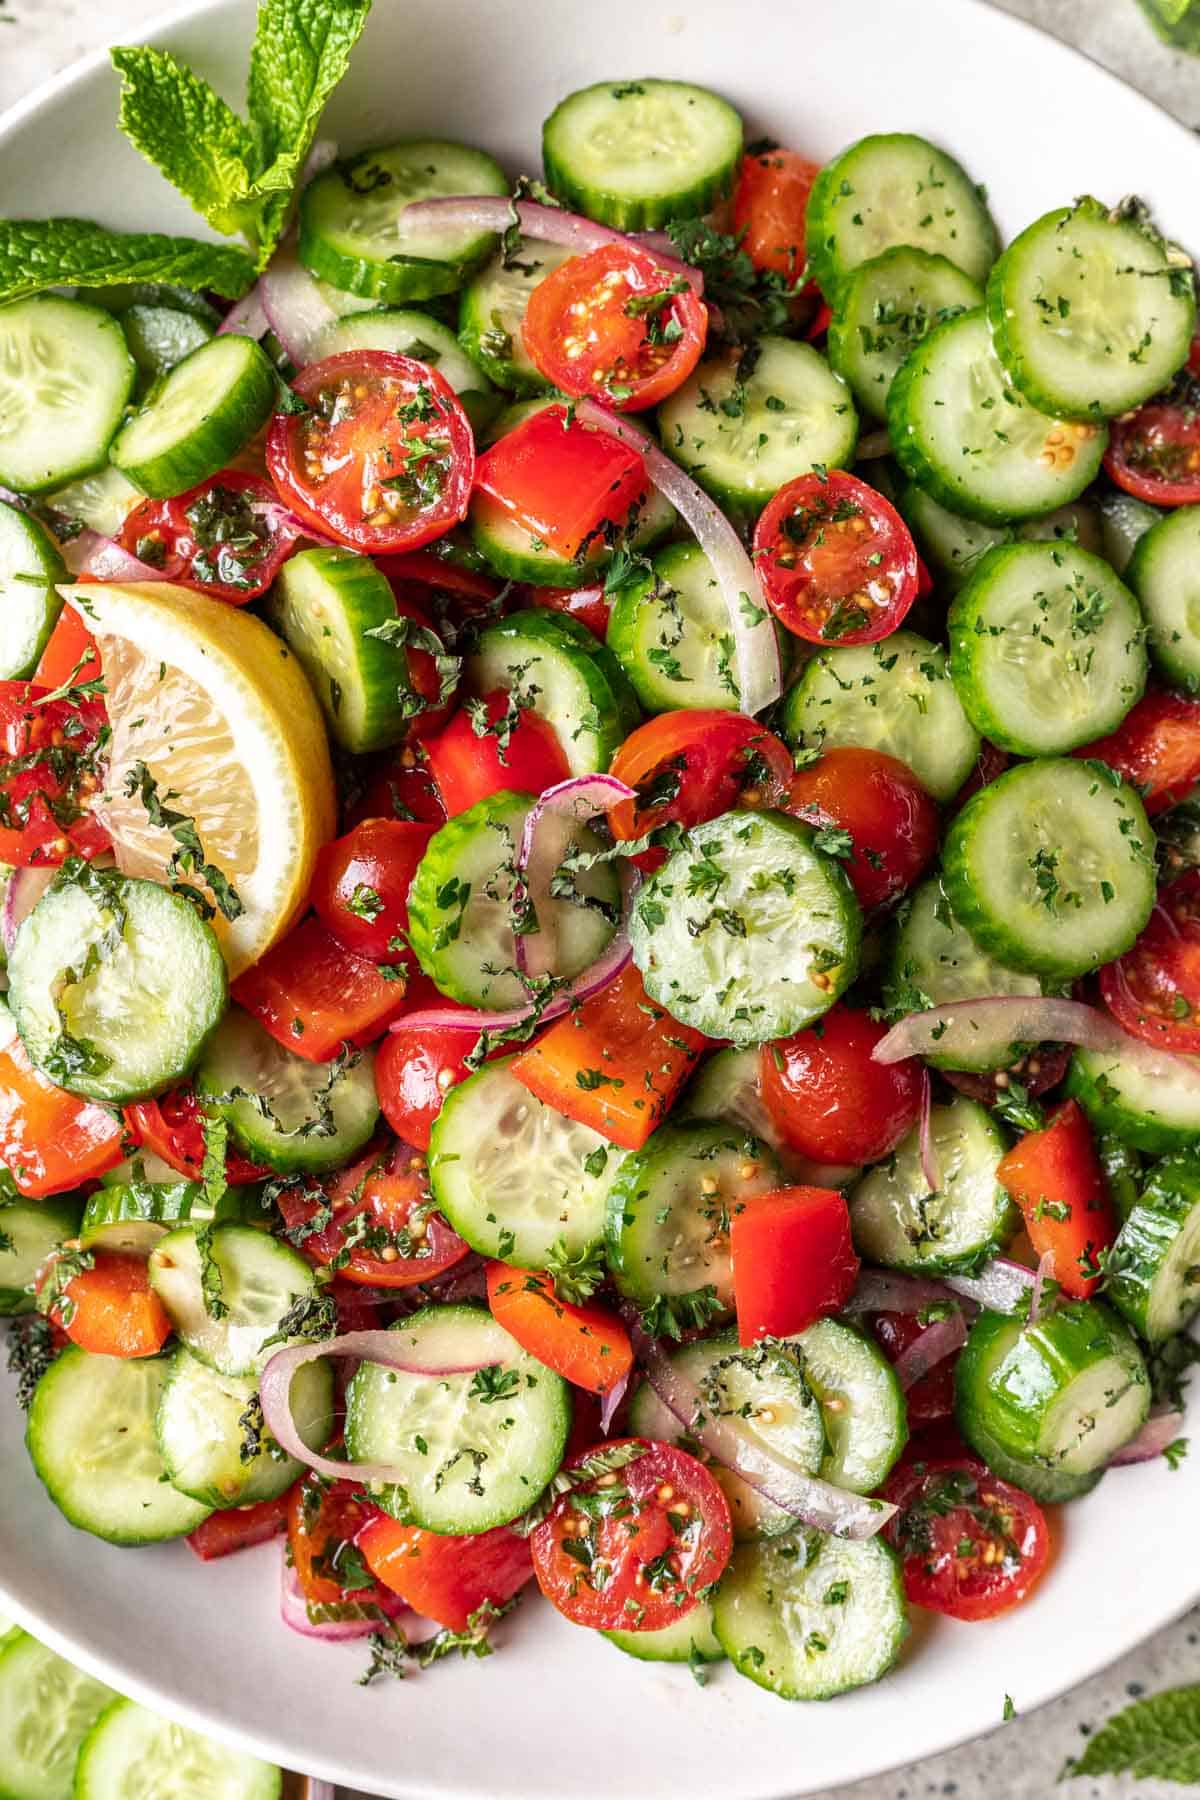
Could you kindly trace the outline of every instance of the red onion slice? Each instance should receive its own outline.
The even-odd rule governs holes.
[[[381,1584],[378,1597],[359,1607],[344,1602],[323,1609],[319,1604],[311,1606],[301,1589],[294,1567],[289,1564],[285,1553],[281,1558],[280,1612],[284,1624],[301,1635],[331,1642],[345,1642],[378,1632],[388,1620],[394,1619],[408,1610],[405,1603],[398,1594],[390,1594]]]
[[[967,1340],[967,1324],[961,1308],[955,1303],[954,1311],[946,1317],[932,1322],[897,1359],[893,1367],[901,1388],[906,1392],[940,1363],[960,1350]]]
[[[312,349],[320,333],[334,322],[338,315],[322,296],[313,277],[299,262],[293,246],[287,245],[278,251],[260,281],[262,306],[271,330],[293,363],[301,367],[310,360]]]
[[[1047,1306],[1046,1285],[1052,1281],[1053,1255],[1047,1250],[1041,1256],[1035,1272],[1030,1295],[1029,1318],[1030,1325],[1036,1323]]]
[[[625,245],[643,252],[650,250],[657,262],[673,276],[683,276],[698,295],[703,293],[703,277],[697,269],[679,259],[672,251],[661,249],[662,233],[653,244],[614,230],[566,210],[529,201],[517,201],[514,208],[522,237],[557,244],[581,255],[609,244]],[[502,235],[513,223],[514,201],[496,196],[450,196],[410,203],[399,215],[403,226],[487,231]]]
[[[576,418],[607,432],[642,454],[648,478],[680,514],[709,560],[722,591],[735,644],[741,712],[753,716],[778,699],[783,684],[778,641],[753,563],[736,531],[710,497],[636,425],[585,397],[576,403]]]
[[[996,1257],[977,1276],[949,1275],[942,1278],[946,1287],[990,1310],[1008,1314],[1015,1313],[1024,1303],[1036,1280],[1035,1271],[1008,1258]]]
[[[848,1314],[883,1312],[903,1314],[916,1314],[932,1306],[945,1303],[955,1298],[943,1281],[896,1271],[868,1268],[862,1272],[854,1292],[842,1310]]]
[[[115,541],[89,528],[85,528],[59,548],[68,568],[74,575],[87,574],[101,581],[124,582],[161,582],[167,579],[163,571],[139,559]]]
[[[1119,1449],[1109,1460],[1108,1467],[1121,1467],[1139,1464],[1159,1456],[1177,1438],[1184,1423],[1184,1414],[1178,1409],[1151,1415],[1134,1438]]]
[[[20,867],[13,871],[6,889],[2,914],[0,918],[0,937],[6,955],[11,955],[18,928],[38,903],[59,872],[58,866]]]
[[[541,794],[526,817],[515,865],[538,920],[538,931],[516,937],[517,967],[530,976],[542,977],[555,971],[558,959],[558,934],[553,914],[548,905],[550,884],[569,847],[574,826],[587,824],[622,800],[637,798],[632,788],[612,775],[594,774],[561,781]]]
[[[1124,1059],[1136,1063],[1148,1079],[1177,1079],[1181,1073],[1200,1077],[1200,1059],[1160,1051],[1122,1031],[1113,1020],[1095,1008],[1068,998],[1003,997],[955,1002],[907,1015],[873,1048],[872,1059],[887,1065],[913,1056],[952,1051],[959,1046],[1001,1053],[1009,1046],[1050,1041],[1070,1043],[1092,1050],[1119,1052]]]
[[[941,1178],[932,1139],[931,1119],[932,1103],[932,1084],[928,1068],[923,1066],[919,1126],[919,1149],[922,1172],[930,1194],[939,1192]]]
[[[260,279],[249,291],[226,315],[218,329],[218,335],[237,334],[259,339],[271,328],[263,302],[262,283]]]
[[[615,1416],[627,1392],[630,1378],[627,1372],[601,1395],[600,1427],[602,1436],[606,1437],[610,1435]]]

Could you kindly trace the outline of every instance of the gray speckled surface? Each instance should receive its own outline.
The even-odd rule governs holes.
[[[934,1795],[963,1800],[1048,1800],[1065,1759],[1079,1750],[1085,1734],[1136,1695],[1200,1678],[1200,1609],[1163,1632],[1070,1695],[976,1743],[886,1776],[819,1795],[814,1800],[927,1800]],[[1155,39],[1132,0],[996,0],[1005,8],[1073,43],[1193,125],[1200,126],[1200,59],[1172,51]],[[164,9],[164,0],[0,0],[0,110],[12,103],[59,68],[96,45],[135,38],[139,27]],[[1079,1782],[1061,1790],[1065,1800],[1176,1800],[1182,1790],[1176,1785],[1150,1781]],[[1020,1715],[1020,1670],[1014,1668],[1010,1690]]]

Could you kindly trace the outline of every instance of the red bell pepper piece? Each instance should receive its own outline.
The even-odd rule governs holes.
[[[358,1532],[354,1541],[375,1578],[397,1593],[417,1612],[452,1630],[465,1630],[471,1615],[487,1602],[503,1606],[534,1573],[528,1542],[503,1526],[472,1536],[440,1535],[415,1526],[403,1525],[380,1513]]]
[[[6,1165],[22,1195],[39,1197],[67,1190],[104,1173],[123,1158],[123,1126],[108,1108],[73,1095],[55,1085],[35,1068],[16,1033],[0,1052],[0,1161]]]
[[[379,1037],[391,1020],[405,1011],[405,980],[388,981],[375,964],[345,950],[317,917],[309,916],[232,984],[231,997],[255,1017],[281,1044],[307,1060],[324,1063],[334,1057],[344,1041],[363,1048]]]
[[[1039,1257],[1048,1253],[1052,1259],[1052,1276],[1067,1295],[1081,1300],[1094,1293],[1102,1273],[1097,1256],[1114,1242],[1118,1230],[1115,1212],[1085,1114],[1075,1100],[1067,1100],[1053,1111],[1042,1129],[1026,1133],[1000,1161],[996,1177],[1020,1207],[1030,1240]]]
[[[844,1196],[836,1190],[807,1186],[795,1186],[752,1198],[734,1215],[729,1232],[735,1302],[740,1343],[750,1344],[766,1336],[786,1336],[803,1330],[822,1316],[838,1311],[855,1287],[860,1265],[852,1243],[849,1215]]]
[[[287,1522],[290,1491],[273,1499],[249,1506],[216,1511],[185,1538],[189,1546],[202,1560],[212,1560],[267,1541],[285,1529]]]

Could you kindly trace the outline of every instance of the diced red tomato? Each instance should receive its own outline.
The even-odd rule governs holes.
[[[574,1385],[602,1395],[629,1376],[634,1356],[628,1332],[610,1308],[598,1302],[570,1303],[557,1297],[553,1281],[548,1275],[531,1273],[492,1261],[487,1270],[488,1302],[494,1317],[526,1351]]]
[[[102,673],[98,647],[75,607],[65,605],[44,648],[33,678],[33,686],[53,690],[71,683],[82,684],[95,680]]]
[[[523,341],[533,363],[553,386],[571,395],[591,395],[620,410],[638,410],[657,404],[689,378],[703,351],[708,329],[708,309],[684,279],[663,268],[652,255],[625,244],[611,244],[566,260],[531,291],[522,326]]]
[[[126,1125],[136,1143],[144,1145],[181,1174],[194,1179],[199,1177],[204,1159],[203,1111],[191,1084],[183,1084],[153,1099],[133,1103],[125,1108]],[[229,1185],[239,1185],[263,1179],[269,1172],[265,1167],[251,1163],[230,1144],[226,1153],[226,1179]]]
[[[511,1064],[511,1073],[542,1101],[628,1150],[640,1149],[668,1111],[707,1041],[702,1034],[676,1020],[648,999],[639,970],[631,963],[606,986],[556,1022]]]
[[[1136,703],[1114,733],[1072,753],[1079,758],[1101,760],[1140,790],[1148,813],[1154,815],[1181,801],[1200,778],[1200,700],[1152,688]]]
[[[946,1357],[911,1385],[904,1394],[909,1425],[913,1428],[953,1417],[955,1398],[954,1370],[955,1357]],[[890,1362],[896,1363],[903,1354],[925,1331],[926,1327],[915,1314],[883,1312],[875,1315],[872,1324],[874,1336]]]
[[[1072,1045],[1040,1044],[1010,1065],[1007,1070],[979,1074],[962,1071],[942,1071],[943,1078],[960,1092],[988,1106],[994,1105],[1004,1088],[1015,1079],[1024,1086],[1031,1097],[1035,1098],[1055,1087],[1063,1080],[1073,1053]]]
[[[266,1542],[286,1529],[290,1496],[289,1492],[274,1499],[239,1508],[222,1509],[214,1512],[186,1537],[186,1543],[205,1562]]]
[[[288,1543],[297,1582],[306,1601],[313,1605],[336,1605],[348,1600],[368,1605],[382,1598],[377,1584],[363,1587],[358,1579],[348,1584],[344,1578],[350,1566],[360,1561],[356,1545],[357,1536],[377,1511],[366,1499],[358,1482],[338,1481],[329,1486],[314,1474],[298,1482],[290,1492],[288,1507]]]
[[[145,500],[135,506],[122,525],[117,540],[128,552],[157,569],[168,579],[240,606],[265,593],[301,534],[265,479],[234,469],[225,470],[184,493],[167,500]]]
[[[621,1468],[616,1497],[605,1506],[605,1489],[592,1482],[562,1495],[529,1540],[538,1584],[549,1600],[572,1622],[601,1629],[653,1630],[688,1614],[703,1591],[722,1574],[733,1548],[728,1502],[711,1473],[693,1457],[673,1446],[641,1440],[614,1440],[642,1444],[645,1452]],[[595,1496],[585,1516],[573,1502],[579,1493]],[[578,1554],[581,1540],[587,1555]]]
[[[471,1051],[478,1036],[477,1030],[433,1025],[410,1026],[402,1017],[379,1047],[374,1064],[377,1093],[385,1119],[398,1136],[421,1150],[429,1149],[431,1128],[450,1089],[470,1075],[464,1060]],[[491,1055],[501,1054],[500,1046]]]
[[[878,641],[898,628],[917,597],[919,577],[917,552],[910,531],[889,501],[855,476],[837,470],[798,477],[779,490],[760,516],[754,532],[754,557],[768,605],[787,630],[812,644],[863,644]]]
[[[347,809],[345,825],[351,828],[369,818],[408,820],[439,825],[447,820],[446,808],[424,758],[423,745],[409,744],[394,755],[377,763],[360,796]]]
[[[784,1336],[804,1330],[820,1317],[838,1311],[854,1289],[860,1266],[852,1244],[848,1209],[844,1196],[835,1189],[797,1186],[750,1198],[733,1214],[729,1237],[739,1341],[747,1345],[767,1336]]]
[[[565,561],[575,558],[587,546],[598,544],[604,525],[624,523],[631,506],[646,493],[647,481],[642,456],[607,433],[585,425],[570,417],[565,408],[556,404],[535,413],[502,438],[479,459],[475,485]]]
[[[887,1031],[866,1012],[839,1003],[814,1024],[785,1039],[763,1045],[759,1052],[759,1085],[765,1106],[788,1147],[815,1161],[833,1164],[865,1164],[888,1155],[916,1124],[920,1110],[922,1083],[920,1062],[915,1058],[884,1066],[872,1061],[872,1052]]]
[[[324,1200],[307,1185],[280,1191],[277,1201],[287,1234],[297,1241],[302,1254],[316,1267],[335,1265],[347,1282],[396,1289],[432,1279],[462,1259],[469,1248],[438,1213],[431,1198],[425,1157],[401,1144],[394,1151],[365,1157],[324,1183]],[[313,1220],[324,1214],[326,1202],[334,1217],[321,1230],[311,1230]],[[349,1260],[340,1267],[340,1256],[349,1249]]]
[[[107,724],[103,702],[88,696],[77,703],[46,698],[51,691],[28,682],[4,681],[0,683],[0,861],[19,866],[58,865],[73,853],[89,859],[110,847],[110,838],[91,808],[103,781],[101,734]]]
[[[379,1513],[360,1529],[356,1542],[370,1571],[420,1615],[456,1632],[466,1629],[471,1615],[488,1603],[498,1608],[507,1602],[534,1574],[529,1542],[504,1526],[472,1536],[447,1536],[400,1523]]]
[[[384,818],[366,820],[344,836],[322,846],[318,852],[310,898],[318,917],[346,951],[380,965],[412,961],[405,940],[408,890],[433,833],[434,826]]]
[[[404,978],[389,980],[376,964],[346,951],[316,915],[308,916],[231,985],[231,997],[248,1011],[285,1047],[309,1061],[325,1062],[334,1057],[345,1041],[360,1047],[373,1043],[406,1005]]]
[[[1128,416],[1113,421],[1103,467],[1114,483],[1139,499],[1162,508],[1200,502],[1200,415],[1195,406],[1172,399],[1151,400]]]
[[[425,741],[427,762],[450,816],[454,816],[492,794],[505,790],[538,794],[570,775],[569,764],[552,725],[529,707],[517,707],[508,693],[498,690],[456,712],[441,733]]]
[[[964,1621],[979,1621],[1003,1614],[1027,1599],[1048,1568],[1051,1538],[1044,1513],[1027,1493],[993,1476],[976,1458],[947,1456],[905,1462],[897,1467],[884,1488],[884,1496],[902,1509],[884,1529],[901,1556],[905,1592],[911,1603]]]
[[[1005,1155],[997,1166],[997,1179],[1019,1205],[1030,1241],[1039,1256],[1049,1253],[1052,1259],[1051,1275],[1067,1295],[1079,1300],[1095,1293],[1102,1275],[1098,1255],[1109,1248],[1116,1238],[1118,1223],[1087,1119],[1077,1101],[1067,1100],[1052,1111],[1042,1129],[1025,1133]]]
[[[733,711],[694,709],[660,714],[632,731],[613,758],[610,772],[633,788],[638,799],[618,801],[607,817],[613,836],[622,840],[637,838],[673,820],[689,829],[737,806],[776,807],[785,795],[793,772],[793,756],[779,738],[745,715]],[[643,868],[657,867],[664,855],[657,851],[644,853],[638,860]]]
[[[33,1066],[16,1031],[0,1052],[0,1161],[8,1169],[22,1195],[41,1197],[73,1188],[104,1173],[123,1158],[123,1127],[107,1107],[75,1096],[58,1087]]]
[[[788,149],[774,148],[745,156],[733,203],[732,230],[756,268],[775,270],[794,282],[805,267],[805,221],[809,192],[821,166]]]
[[[601,583],[582,588],[568,589],[540,587],[530,588],[531,604],[562,612],[579,620],[603,643],[606,639],[612,604]]]
[[[891,903],[910,888],[937,854],[940,820],[936,804],[909,767],[894,757],[869,748],[845,746],[825,750],[818,761],[794,774],[782,810],[822,827],[834,827],[850,835],[850,846],[833,841],[834,852],[845,853],[844,864],[862,908],[869,910]]]
[[[1193,869],[1159,890],[1151,918],[1130,951],[1100,971],[1100,987],[1105,1003],[1125,1032],[1172,1052],[1200,1053],[1200,870]]]
[[[50,1317],[64,1330],[72,1342],[90,1353],[128,1359],[157,1355],[173,1328],[163,1305],[150,1286],[147,1265],[141,1257],[97,1251],[92,1267],[82,1269],[63,1284],[62,1297],[51,1302]],[[47,1261],[37,1283],[39,1293],[58,1259],[56,1255]]]

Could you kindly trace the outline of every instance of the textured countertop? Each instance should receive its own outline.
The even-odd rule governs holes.
[[[1065,1759],[1080,1750],[1084,1735],[1135,1696],[1200,1679],[1200,1609],[1165,1631],[1065,1698],[966,1747],[880,1778],[822,1794],[815,1800],[926,1800],[933,1795],[958,1800],[1048,1800]],[[1200,128],[1200,58],[1171,52],[1154,37],[1132,0],[996,0],[1000,5],[1079,47],[1190,124]],[[0,0],[0,111],[66,64],[100,44],[135,40],[140,27],[164,10],[164,0]],[[1080,1782],[1060,1790],[1064,1800],[1177,1800],[1183,1790],[1168,1783],[1112,1779]],[[1020,1670],[1016,1670],[1011,1685],[1020,1712]]]

